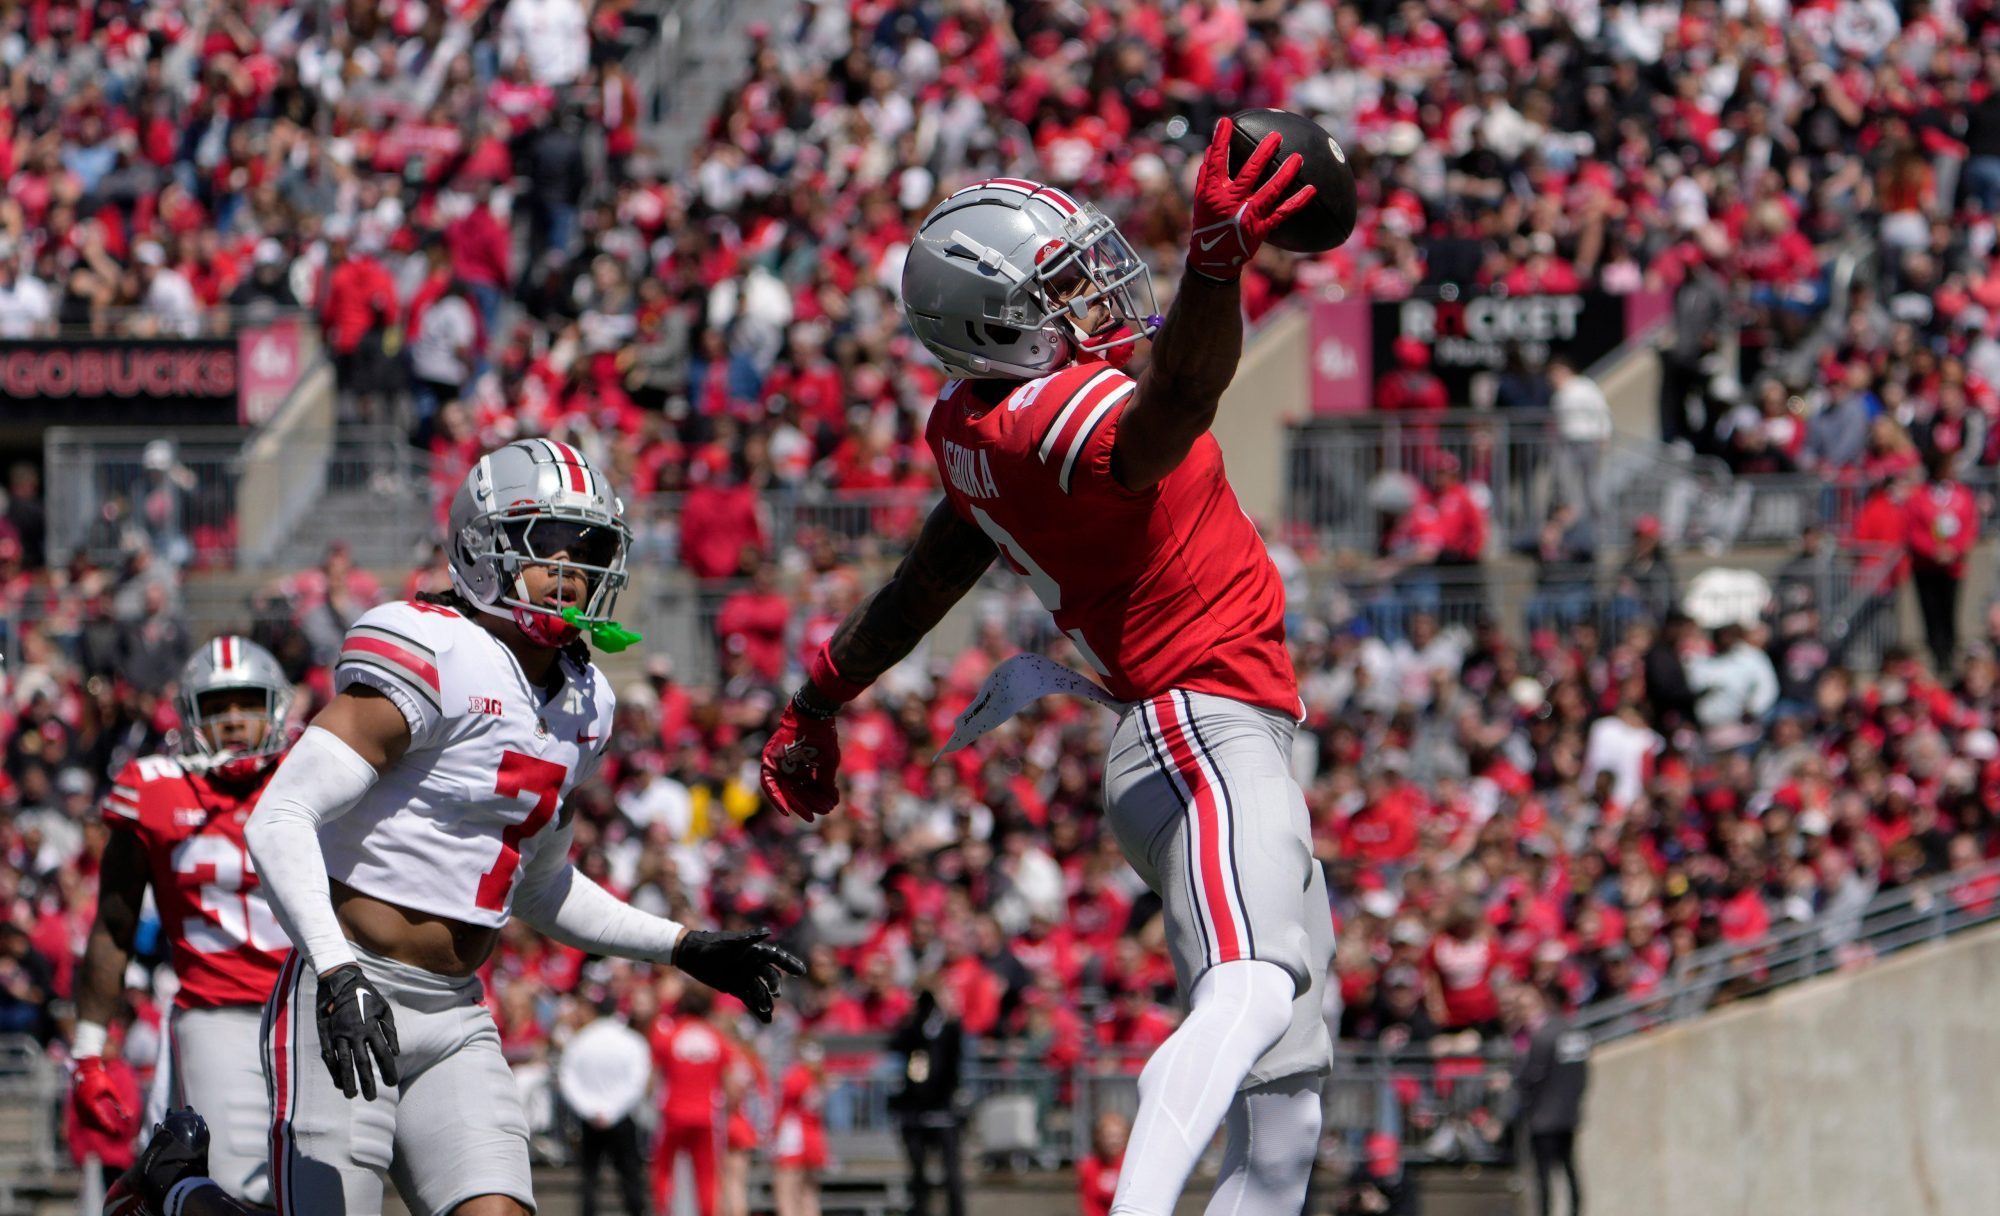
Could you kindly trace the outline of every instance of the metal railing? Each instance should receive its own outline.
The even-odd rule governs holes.
[[[34,1037],[24,1035],[0,1035],[0,1214],[24,1210],[16,1194],[18,1188],[44,1181],[61,1166],[57,1151],[57,1125],[62,1082],[55,1064]]]
[[[1628,581],[1617,562],[1538,567],[1517,563],[1491,563],[1480,566],[1420,566],[1386,576],[1367,563],[1312,580],[1307,604],[1289,606],[1336,626],[1362,621],[1371,635],[1391,640],[1407,635],[1416,616],[1427,615],[1438,625],[1471,628],[1488,619],[1517,640],[1546,629],[1568,635],[1580,627],[1594,627],[1600,639],[1610,640],[1638,621],[1657,621],[1676,604],[1659,599],[1655,589]],[[1743,564],[1774,583],[1767,615],[1777,616],[1789,595],[1818,611],[1825,640],[1861,646],[1876,655],[1895,638],[1895,614],[1870,610],[1895,564],[1887,551],[1867,546],[1836,546],[1808,567],[1776,566],[1767,558]],[[1687,591],[1688,568],[1677,570],[1678,590]]]
[[[45,433],[44,444],[48,551],[52,563],[62,563],[81,550],[99,564],[113,565],[141,537],[154,553],[178,566],[227,566],[233,560],[239,455],[249,432],[240,428],[182,428],[170,439],[155,431],[121,428],[58,427]]]
[[[1584,1008],[1573,1021],[1600,1044],[1660,1026],[1692,1020],[1710,1009],[1827,973],[1858,968],[1875,959],[2000,918],[2000,861],[1931,877],[1876,896],[1858,910],[1786,926],[1755,942],[1720,943],[1695,951],[1675,962],[1664,983],[1644,995],[1621,997]]]
[[[1849,534],[1870,487],[1867,479],[1859,469],[1845,469],[1827,473],[1767,473],[1739,475],[1734,484],[1748,493],[1748,505],[1738,539],[1746,543],[1780,543],[1794,540],[1806,525],[1815,523],[1843,535]],[[1960,480],[1974,493],[1983,529],[2000,525],[2000,468],[1980,465]]]
[[[1290,534],[1316,549],[1376,552],[1411,493],[1410,481],[1420,482],[1448,456],[1467,483],[1482,488],[1490,503],[1489,544],[1505,549],[1531,541],[1557,501],[1570,501],[1600,524],[1600,537],[1624,536],[1641,514],[1659,517],[1667,539],[1677,543],[1727,541],[1731,524],[1731,479],[1726,466],[1714,458],[1678,456],[1656,443],[1618,435],[1605,444],[1573,444],[1561,439],[1549,411],[1451,411],[1428,414],[1379,413],[1318,419],[1291,430],[1285,512]]]
[[[1501,1161],[1509,1154],[1501,1133],[1506,1124],[1513,1065],[1511,1051],[1503,1045],[1493,1054],[1475,1056],[1378,1051],[1365,1044],[1340,1044],[1323,1090],[1324,1128],[1355,1146],[1370,1133],[1387,1132],[1397,1137],[1407,1161]],[[1049,1066],[1027,1050],[1000,1044],[978,1044],[968,1057],[962,1078],[960,1110],[971,1130],[968,1149],[982,1157],[1026,1159],[1041,1168],[1055,1168],[1088,1156],[1097,1118],[1108,1111],[1132,1118],[1138,1107],[1138,1076],[1152,1050],[1092,1044],[1077,1063],[1065,1070]],[[903,1084],[902,1073],[881,1035],[824,1040],[830,1063],[837,1055],[847,1062],[840,1070],[829,1066],[825,1118],[829,1138],[861,1146],[891,1142],[899,1127],[890,1100]]]
[[[114,566],[138,543],[180,568],[235,569],[245,555],[256,565],[315,560],[326,543],[337,539],[373,553],[389,562],[408,562],[421,541],[439,531],[436,507],[448,498],[433,481],[430,457],[391,431],[354,431],[333,442],[254,448],[250,431],[238,428],[186,428],[167,440],[157,432],[104,428],[52,428],[44,435],[49,556],[56,565],[83,551],[97,564]],[[251,553],[238,553],[244,512],[260,513],[249,522],[260,538]],[[280,516],[281,533],[271,533],[269,513]]]
[[[132,306],[95,308],[86,321],[58,324],[53,321],[12,337],[47,341],[64,339],[139,338],[166,341],[233,336],[244,328],[266,325],[281,317],[301,318],[307,331],[317,335],[317,325],[306,310],[266,305],[239,308],[226,306],[207,307],[185,318],[166,317],[151,308]]]

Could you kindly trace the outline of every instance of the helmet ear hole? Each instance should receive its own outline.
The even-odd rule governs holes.
[[[1018,341],[1022,334],[1021,330],[1007,326],[988,323],[984,327],[988,337],[997,343],[1005,345]]]

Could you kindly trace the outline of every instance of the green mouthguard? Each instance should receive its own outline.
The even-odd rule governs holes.
[[[598,649],[608,653],[618,653],[643,640],[642,635],[626,629],[615,621],[585,621],[579,608],[572,606],[561,610],[560,615],[563,620],[581,631],[589,634],[592,642]]]

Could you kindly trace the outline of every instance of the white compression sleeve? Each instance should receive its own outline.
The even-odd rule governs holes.
[[[1220,1175],[1204,1216],[1254,1216],[1259,1213],[1298,1212],[1303,1208],[1307,1187],[1317,1155],[1321,1125],[1321,1078],[1316,1075],[1297,1075],[1238,1092],[1228,1111],[1225,1150]]]
[[[525,862],[513,903],[513,913],[534,928],[564,944],[590,953],[656,962],[669,962],[683,926],[669,919],[653,916],[622,902],[573,867],[568,858],[572,830],[567,826],[538,844],[534,855]]]
[[[309,727],[270,779],[244,832],[261,884],[280,923],[317,975],[357,959],[335,916],[318,828],[349,810],[379,779],[376,770],[344,741],[323,728]]]
[[[1154,1053],[1139,1078],[1139,1106],[1112,1206],[1112,1216],[1169,1216],[1189,1176],[1232,1103],[1239,1086],[1260,1057],[1283,1036],[1290,1023],[1294,986],[1291,974],[1270,961],[1247,959],[1217,964],[1202,975],[1192,991],[1188,1016]]]

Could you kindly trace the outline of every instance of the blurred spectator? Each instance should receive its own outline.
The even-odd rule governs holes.
[[[1679,605],[1676,578],[1662,543],[1663,528],[1659,519],[1651,514],[1641,516],[1634,522],[1631,546],[1615,574],[1614,601],[1619,619],[1662,619]]]
[[[1601,481],[1603,460],[1612,434],[1612,419],[1603,393],[1595,381],[1575,370],[1566,358],[1558,356],[1549,360],[1547,371],[1558,438],[1556,461],[1559,494],[1564,500],[1575,505],[1584,521],[1594,522],[1601,517],[1604,501]]]
[[[777,570],[770,561],[760,561],[754,567],[749,585],[724,599],[716,624],[719,643],[724,651],[743,654],[758,677],[774,683],[780,679],[785,667],[786,639],[791,609],[788,600],[777,588]]]
[[[182,664],[193,650],[193,643],[185,621],[170,598],[170,592],[164,584],[155,582],[145,586],[143,611],[124,624],[120,648],[120,673],[137,688],[151,692],[161,692],[174,680]]]
[[[903,1058],[902,1084],[892,1099],[910,1165],[911,1211],[916,1214],[930,1214],[931,1176],[929,1158],[940,1156],[949,1216],[964,1216],[965,1208],[962,1153],[960,1149],[962,1061],[965,1032],[956,1011],[956,999],[949,985],[934,980],[921,987],[915,1007],[891,1037],[888,1050]]]
[[[1398,366],[1383,375],[1376,385],[1375,404],[1377,409],[1388,411],[1444,411],[1450,404],[1445,384],[1430,368],[1430,348],[1414,337],[1402,336],[1391,345]]]
[[[231,308],[245,311],[252,320],[260,310],[292,310],[300,305],[290,283],[290,260],[284,247],[279,241],[267,237],[256,244],[251,273],[240,281],[227,298]]]
[[[383,407],[382,396],[394,390],[397,380],[385,349],[385,331],[399,321],[399,306],[394,281],[376,256],[380,240],[370,234],[357,241],[345,217],[336,217],[328,226],[330,272],[318,306],[343,399],[344,420],[374,420]]]
[[[53,298],[48,286],[29,273],[21,273],[17,262],[18,254],[11,244],[0,244],[0,338],[24,338],[44,334],[55,319]]]
[[[1696,698],[1695,717],[1706,733],[1709,746],[1721,750],[1753,747],[1762,739],[1768,713],[1775,707],[1780,692],[1776,673],[1766,652],[1754,642],[1746,626],[1731,623],[1715,629],[1712,654],[1697,656],[1687,663],[1689,685]]]
[[[558,1074],[558,1088],[565,1104],[579,1120],[581,1210],[585,1216],[596,1216],[598,1172],[607,1159],[617,1180],[627,1216],[645,1216],[648,1211],[644,1171],[635,1114],[652,1083],[652,1060],[647,1041],[620,1018],[614,998],[599,1001],[594,1019],[565,1044]]]
[[[1800,462],[1803,468],[1831,476],[1856,467],[1861,463],[1872,422],[1881,411],[1881,404],[1872,391],[1873,373],[1866,364],[1849,364],[1842,384],[1829,405],[1810,420]]]
[[[1551,1216],[1553,1209],[1552,1174],[1560,1166],[1568,1185],[1568,1212],[1575,1216],[1583,1211],[1575,1158],[1575,1136],[1581,1121],[1583,1098],[1588,1085],[1590,1040],[1588,1033],[1572,1030],[1559,1011],[1551,1009],[1546,997],[1532,985],[1524,985],[1510,992],[1508,1020],[1520,1053],[1514,1081],[1519,1120],[1525,1125],[1535,1166],[1539,1216]]]
[[[819,1216],[818,1174],[829,1164],[823,1113],[825,1098],[824,1055],[818,1044],[808,1040],[796,1044],[795,1061],[783,1075],[771,1149],[776,1216]]]
[[[688,1157],[694,1181],[696,1209],[703,1216],[715,1216],[721,1145],[725,1136],[722,1081],[730,1061],[726,1043],[710,1019],[714,1004],[709,990],[695,984],[684,987],[672,1018],[662,1020],[653,1031],[652,1052],[662,1078],[659,1132],[652,1156],[652,1211],[671,1212],[674,1175],[681,1156]]]
[[[1703,393],[1712,371],[1711,362],[1721,345],[1729,315],[1729,294],[1722,270],[1730,255],[1729,240],[1717,226],[1702,226],[1688,253],[1686,270],[1674,297],[1674,341],[1661,360],[1660,436],[1663,443],[1688,442],[1705,451],[1713,448],[1712,421],[1698,431],[1689,414],[1689,400]]]
[[[702,579],[728,578],[743,571],[746,554],[760,556],[766,551],[765,529],[758,497],[751,486],[723,471],[699,480],[688,490],[681,514],[682,557],[689,570]]]
[[[1957,616],[1959,592],[1969,554],[1979,539],[1977,506],[1970,490],[1951,477],[1952,458],[1948,453],[1938,453],[1930,462],[1930,480],[1911,494],[1906,505],[1911,574],[1935,671],[1949,671],[1958,650]]]
[[[1453,909],[1423,954],[1430,1016],[1444,1032],[1471,1030],[1485,1036],[1499,1033],[1500,1007],[1493,980],[1500,961],[1491,925],[1487,924],[1478,905],[1466,902]]]
[[[9,468],[5,519],[22,548],[21,559],[24,569],[41,570],[47,565],[45,544],[47,523],[42,494],[42,483],[40,469],[34,464],[23,462]]]
[[[480,335],[478,319],[471,304],[446,273],[434,294],[413,303],[408,338],[417,435],[427,440],[434,415],[441,404],[458,401],[473,373]],[[434,249],[437,267],[443,271],[443,249]]]
[[[1124,1158],[1130,1126],[1126,1117],[1116,1111],[1107,1111],[1098,1116],[1092,1130],[1092,1151],[1077,1164],[1080,1216],[1109,1216]]]
[[[587,14],[579,0],[508,0],[501,25],[500,55],[505,64],[525,60],[535,82],[547,86],[571,85],[583,75],[588,63],[590,41]]]
[[[1862,635],[1882,613],[1894,614],[1897,598],[1910,573],[1908,509],[1910,486],[1907,476],[1897,474],[1876,478],[1855,516],[1852,539],[1855,544],[1867,547],[1857,565],[1856,578],[1869,598],[1856,617],[1853,632]]]

